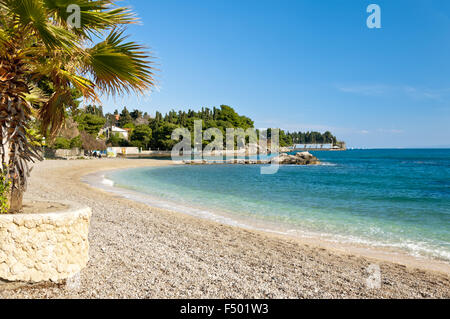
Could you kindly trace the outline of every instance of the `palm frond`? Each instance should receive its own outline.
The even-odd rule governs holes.
[[[30,104],[33,105],[40,104],[44,103],[48,101],[48,96],[45,95],[44,92],[35,85],[34,85],[30,88],[29,92],[24,95],[24,99]]]
[[[4,5],[0,3],[0,51],[2,51],[3,52],[6,47],[9,46],[9,43],[11,39],[11,35],[9,31],[9,26],[11,22],[11,17],[8,17],[7,13],[7,9]]]
[[[65,106],[70,104],[72,102],[72,98],[71,91],[67,90],[68,91],[55,92],[42,107],[38,110],[38,117],[41,122],[41,131],[44,136],[55,136],[59,131],[64,123],[65,115]]]
[[[0,28],[0,45],[3,47],[7,45],[10,39],[9,35],[4,29]]]
[[[68,50],[76,45],[79,40],[74,33],[53,23],[49,18],[46,9],[41,0],[0,0],[0,3],[7,8],[7,13],[16,16],[24,34],[20,35],[24,37],[31,35],[26,32],[36,32],[39,36],[42,42],[50,49],[60,48]]]
[[[88,99],[99,102],[97,95],[95,91],[95,84],[90,80],[82,76],[69,72],[62,70],[61,71],[62,75],[64,76],[67,81],[68,81],[76,88],[81,92],[86,99]]]
[[[113,1],[109,0],[44,0],[44,3],[47,9],[60,24],[66,27],[68,26],[69,17],[70,17],[72,13],[66,9],[71,5],[76,5],[80,13],[80,27],[72,29],[74,33],[88,37],[89,37],[89,34],[99,32],[110,29],[118,25],[122,25],[136,23],[138,20],[129,8],[116,6]]]
[[[122,32],[112,30],[106,40],[87,50],[89,55],[85,62],[85,70],[91,74],[95,83],[100,90],[109,94],[119,94],[127,92],[131,90],[141,93],[156,86],[153,62],[149,60],[153,58],[147,54],[144,47],[134,42],[126,42]]]

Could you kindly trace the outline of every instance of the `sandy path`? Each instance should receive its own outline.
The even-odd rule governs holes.
[[[53,200],[64,199],[82,202],[94,209],[90,232],[91,258],[88,268],[81,273],[80,285],[50,284],[13,290],[0,291],[0,298],[32,297],[37,298],[69,298],[73,297],[90,298],[328,298],[408,298],[439,297],[450,298],[450,274],[409,268],[401,265],[343,253],[318,247],[296,240],[219,224],[174,212],[165,211],[134,202],[93,189],[80,182],[80,176],[103,169],[163,165],[169,162],[150,160],[116,160],[73,161],[48,161],[38,164],[33,171],[27,196]],[[382,284],[381,289],[369,289],[365,283],[369,275],[366,270],[373,262],[381,266]]]

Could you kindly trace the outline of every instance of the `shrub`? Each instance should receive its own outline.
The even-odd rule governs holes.
[[[118,133],[115,134],[110,137],[110,138],[107,142],[107,144],[111,145],[113,147],[126,147],[130,145],[128,141],[125,139],[121,137],[120,137]]]
[[[146,148],[146,144],[145,144],[141,141],[131,141],[130,144],[131,146],[144,149]]]
[[[81,132],[81,136],[82,146],[85,151],[102,151],[106,150],[106,146],[105,141],[102,140],[98,140],[93,136],[85,132]]]
[[[57,137],[54,142],[52,146],[53,149],[71,149],[71,142],[70,140],[63,137]]]
[[[0,214],[5,214],[9,212],[9,205],[8,196],[11,184],[11,181],[8,180],[5,173],[8,169],[3,169],[3,170],[0,174]]]
[[[82,140],[80,135],[70,140],[70,148],[81,148],[82,146]]]

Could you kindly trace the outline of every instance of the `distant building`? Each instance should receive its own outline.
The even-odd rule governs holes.
[[[127,131],[127,135],[130,136],[131,136],[132,130],[131,128],[125,128],[123,129]]]
[[[298,144],[293,147],[296,149],[315,150],[320,150],[322,149],[327,150],[332,149],[334,148],[332,144]]]
[[[108,128],[104,129],[104,133],[107,139],[108,139],[112,136],[116,135],[117,134],[122,138],[128,140],[129,138],[129,132],[125,129],[120,128],[115,126],[110,126],[112,127],[106,127]]]
[[[108,147],[107,150],[107,156],[110,157],[116,157],[119,155],[125,156],[130,155],[138,155],[142,152],[141,151],[139,148],[135,147]]]

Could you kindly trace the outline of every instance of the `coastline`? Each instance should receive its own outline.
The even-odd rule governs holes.
[[[374,242],[369,244],[367,241],[356,241],[340,236],[307,231],[291,225],[280,222],[271,222],[260,218],[244,217],[211,209],[207,207],[194,207],[174,203],[153,197],[149,194],[145,194],[134,190],[115,186],[113,181],[107,179],[105,175],[112,171],[101,171],[86,175],[81,178],[83,182],[92,187],[105,191],[111,195],[121,196],[131,201],[139,202],[150,206],[156,208],[189,215],[198,218],[226,225],[264,233],[269,236],[275,235],[291,239],[298,240],[303,244],[308,244],[334,251],[370,258],[401,264],[410,267],[440,272],[450,274],[450,262],[429,256],[428,257],[409,254],[406,251],[385,245],[378,245]]]
[[[64,297],[175,298],[229,298],[233,297],[262,298],[380,298],[393,297],[397,298],[450,297],[450,269],[447,263],[435,262],[368,249],[362,246],[328,243],[315,239],[299,238],[258,230],[235,227],[196,217],[146,205],[84,184],[80,179],[84,176],[101,171],[149,166],[173,165],[172,161],[156,160],[109,159],[96,161],[46,161],[37,165],[30,180],[30,189],[25,196],[56,200],[65,198],[78,200],[93,207],[94,214],[91,229],[91,261],[88,267],[81,275],[81,289],[74,291],[60,286],[32,287],[6,292],[0,291],[0,297]],[[372,263],[381,267],[382,284],[380,289],[369,289],[365,283],[369,275],[367,269]]]

